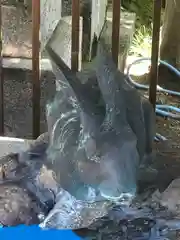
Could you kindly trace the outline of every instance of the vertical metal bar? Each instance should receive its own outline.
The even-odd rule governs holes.
[[[156,95],[158,79],[158,66],[159,48],[159,44],[160,28],[161,16],[161,12],[162,0],[154,0],[154,4],[153,21],[153,28],[152,43],[151,62],[150,79],[149,98],[149,99],[155,110],[156,102]]]
[[[2,4],[1,0],[0,1],[0,135],[4,135],[4,79],[3,74],[2,57]]]
[[[120,27],[120,18],[121,4],[121,0],[113,0],[113,11],[112,28],[112,56],[115,64],[118,65],[119,46]]]
[[[37,138],[40,134],[40,81],[39,62],[39,55],[40,43],[39,39],[40,21],[40,0],[32,0],[32,29],[33,27],[32,36],[32,68],[33,74],[32,72],[33,80],[32,78],[33,86],[33,95],[32,99],[33,103],[33,138]]]
[[[72,36],[71,53],[71,69],[74,71],[78,71],[79,61],[79,29],[80,11],[80,0],[72,0]]]

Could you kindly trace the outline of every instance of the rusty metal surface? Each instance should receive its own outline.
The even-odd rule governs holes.
[[[74,71],[78,71],[79,49],[79,28],[80,10],[80,0],[73,0],[72,3],[72,37],[71,54],[71,69]]]
[[[158,78],[158,66],[159,48],[160,29],[161,13],[162,0],[154,0],[154,4],[153,21],[153,27],[152,44],[151,61],[150,80],[149,99],[155,110],[156,100],[156,94]]]
[[[40,0],[32,0],[32,21],[33,25],[32,36],[32,63],[33,77],[32,81],[33,85],[33,98],[32,96],[33,104],[33,138],[37,138],[40,134],[40,87],[40,78],[39,61],[39,57],[40,43],[39,39],[40,19]]]
[[[118,65],[119,46],[120,27],[120,14],[121,4],[121,0],[113,0],[113,11],[112,28],[112,53],[113,59],[116,65]]]
[[[2,58],[2,25],[1,8],[1,0],[0,1],[0,135],[4,135],[4,89],[3,87],[4,83],[3,75]]]

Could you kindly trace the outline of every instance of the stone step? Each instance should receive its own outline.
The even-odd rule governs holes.
[[[6,5],[2,6],[2,36],[3,50],[3,54],[4,56],[20,58],[19,57],[27,58],[31,58],[32,56],[32,40],[31,42],[32,34],[32,23],[31,16],[27,16],[23,10],[23,8],[12,6],[4,6]]]
[[[2,20],[3,54],[6,58],[3,61],[3,66],[6,68],[18,68],[32,70],[32,44],[31,40],[32,36],[32,24],[31,15],[27,16],[24,12],[22,7],[8,6],[2,6]],[[58,53],[62,56],[64,55],[66,59],[70,66],[70,53],[71,39],[70,41],[71,33],[71,16],[66,16],[61,19],[55,32],[51,40],[52,45],[56,48]],[[127,13],[121,12],[120,37],[119,62],[119,67],[123,71],[125,63],[128,50],[130,46],[134,30],[135,14],[131,13]],[[107,14],[107,21],[106,40],[109,45],[111,45],[112,19],[112,11],[110,7]],[[48,62],[46,53],[44,51],[42,54],[43,61],[42,59],[39,67],[43,70],[47,69],[48,71],[51,70],[51,64]],[[92,32],[97,32],[100,30],[95,28],[95,21],[93,20],[94,24],[92,28]],[[82,28],[81,26],[80,31],[80,39],[82,39]],[[81,22],[80,25],[82,26]],[[81,51],[80,54],[81,57]]]
[[[3,68],[8,69],[18,69],[27,70],[31,71],[32,69],[32,59],[18,58],[3,57],[3,62],[2,60],[3,66]],[[40,70],[43,71],[52,71],[52,66],[50,60],[48,58],[44,58],[40,60]]]

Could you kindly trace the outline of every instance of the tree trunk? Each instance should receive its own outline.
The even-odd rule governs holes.
[[[162,38],[160,50],[160,55],[161,59],[166,61],[176,67],[180,67],[180,32],[179,28],[180,18],[180,0],[169,0],[167,1],[166,2],[166,6],[165,10],[164,21],[161,38]]]

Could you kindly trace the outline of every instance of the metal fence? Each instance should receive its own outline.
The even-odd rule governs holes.
[[[33,92],[32,100],[33,106],[33,115],[32,119],[33,131],[33,137],[35,138],[39,136],[40,132],[40,87],[39,52],[40,46],[39,39],[40,17],[40,0],[32,0],[32,22],[33,26],[32,37],[32,68],[33,76],[32,74]],[[158,67],[159,45],[160,21],[162,0],[154,0],[153,28],[152,45],[151,63],[150,78],[149,99],[155,109],[156,97],[156,91],[158,79]],[[79,41],[79,28],[80,6],[80,0],[72,0],[72,35],[71,58],[71,66],[74,71],[78,70]],[[113,10],[112,33],[112,56],[116,64],[118,64],[119,45],[119,41],[120,31],[118,26],[120,25],[121,4],[121,0],[113,0]],[[3,80],[2,51],[2,39],[1,37],[0,46],[0,50],[1,54],[0,59],[0,135],[4,135],[4,107],[3,86],[4,78]],[[0,30],[2,25],[1,12],[1,1],[0,4]]]

